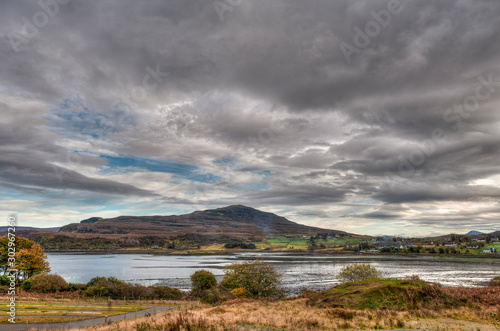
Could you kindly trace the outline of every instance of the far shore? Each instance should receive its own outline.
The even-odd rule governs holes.
[[[236,250],[214,251],[193,250],[177,251],[168,251],[157,249],[113,249],[111,250],[45,250],[46,253],[75,254],[86,254],[90,255],[111,254],[146,254],[157,255],[180,256],[211,256],[215,255],[230,256],[240,253],[249,253],[270,254],[283,253],[296,256],[325,255],[336,256],[354,255],[359,256],[376,256],[399,257],[407,257],[411,258],[420,257],[434,257],[454,259],[500,259],[500,254],[417,254],[403,253],[399,254],[387,253],[375,253],[373,252],[367,253],[336,251],[313,251],[315,252],[306,251],[274,250],[270,251],[262,250]]]

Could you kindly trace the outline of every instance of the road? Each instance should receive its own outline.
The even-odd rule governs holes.
[[[65,330],[78,329],[105,323],[105,317],[100,317],[98,318],[94,318],[77,321],[58,323],[30,324],[0,324],[0,331],[11,331],[36,329],[37,330]],[[137,312],[137,316],[134,312],[107,317],[107,321],[110,322],[124,320],[126,315],[129,318],[133,318],[143,316],[157,312],[175,308],[172,306],[148,306],[148,308]]]

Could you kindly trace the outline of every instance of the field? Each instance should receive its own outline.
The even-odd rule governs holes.
[[[298,237],[289,237],[281,236],[279,237],[263,238],[262,240],[256,241],[249,241],[256,245],[256,250],[287,250],[308,251],[311,240],[302,236]],[[342,245],[349,245],[356,246],[364,240],[357,237],[341,237],[337,238],[318,239],[314,240],[319,250],[323,249],[334,250],[342,250]],[[224,248],[224,244],[216,244],[205,245],[200,247],[200,252],[220,252],[233,250],[235,249],[228,249]],[[323,248],[319,245],[325,246]]]
[[[478,249],[469,249],[469,252],[473,254],[484,254],[483,252],[483,248],[482,248]],[[484,248],[496,248],[499,252],[500,250],[500,245],[496,245],[490,244],[491,245],[486,245]],[[466,251],[464,250],[463,250],[464,252]]]
[[[493,303],[488,305],[453,307],[434,310],[422,308],[409,310],[387,309],[355,309],[339,307],[323,307],[311,306],[307,297],[279,300],[263,300],[237,299],[219,306],[211,306],[195,303],[190,308],[185,304],[178,309],[162,312],[149,317],[143,317],[128,321],[118,322],[108,326],[103,326],[92,328],[97,331],[121,330],[126,331],[174,330],[325,330],[360,329],[416,329],[489,331],[498,330],[500,326],[500,308]]]
[[[327,291],[310,293],[302,296],[280,300],[270,299],[236,299],[217,306],[202,304],[197,301],[119,301],[71,299],[45,298],[32,298],[18,301],[18,323],[42,323],[70,321],[76,322],[82,319],[117,315],[127,312],[127,319],[122,318],[107,325],[97,325],[83,330],[107,331],[116,330],[128,331],[173,330],[286,330],[399,329],[468,330],[494,331],[500,329],[500,287],[489,287],[473,289],[457,288],[444,289],[426,284],[418,280],[387,280],[369,281],[340,285]],[[149,316],[134,317],[136,312],[150,305],[168,306],[174,309],[154,313]],[[7,297],[0,299],[1,306],[6,307]]]
[[[16,323],[26,323],[30,324],[39,323],[48,323],[76,321],[86,319],[127,314],[132,318],[136,312],[148,308],[137,303],[135,304],[99,301],[101,302],[70,299],[46,299],[36,299],[16,300]],[[9,324],[7,315],[8,313],[7,302],[5,299],[0,301],[2,316],[0,319],[0,324]]]

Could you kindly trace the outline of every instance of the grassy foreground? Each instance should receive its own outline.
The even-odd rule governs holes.
[[[267,299],[238,299],[226,302],[218,306],[212,306],[193,301],[112,301],[110,306],[105,300],[59,299],[53,298],[47,299],[33,298],[20,302],[21,315],[28,311],[30,315],[42,315],[31,318],[30,323],[34,323],[43,319],[43,323],[59,321],[59,317],[50,317],[58,312],[73,320],[105,315],[110,315],[125,311],[131,312],[127,320],[91,327],[83,330],[108,331],[189,330],[280,330],[401,329],[462,330],[500,330],[500,287],[488,287],[472,289],[458,288],[443,289],[418,280],[406,280],[384,279],[383,280],[363,281],[339,285],[327,291],[309,293],[298,297],[279,300]],[[162,311],[147,317],[134,317],[133,311],[155,304],[178,307],[168,311]]]
[[[307,305],[307,298],[278,301],[246,301],[230,303],[217,307],[209,307],[201,305],[196,305],[188,309],[180,309],[159,313],[152,316],[114,323],[110,325],[91,328],[96,331],[127,330],[145,331],[150,330],[276,330],[328,330],[351,329],[388,329],[403,328],[445,330],[499,330],[500,320],[495,320],[490,317],[490,313],[499,309],[490,307],[486,310],[465,307],[440,311],[435,311],[423,309],[412,311],[380,310],[358,310],[339,308],[326,308],[311,307]]]
[[[177,303],[178,309],[161,312],[154,315],[92,328],[97,331],[126,330],[145,331],[154,330],[318,330],[365,329],[421,329],[444,330],[500,330],[500,288],[490,287],[475,289],[442,289],[417,280],[378,280],[344,284],[326,291],[312,293],[298,297],[279,300],[259,299],[236,299],[217,306],[209,306],[194,302]]]

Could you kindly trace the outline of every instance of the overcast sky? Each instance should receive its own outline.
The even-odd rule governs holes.
[[[176,214],[239,203],[272,212],[304,224],[365,234],[398,234],[417,236],[474,230],[491,231],[500,229],[500,1],[322,0],[59,0],[23,1],[0,2],[0,157],[1,215],[5,220],[12,211],[19,214],[19,226],[59,226],[93,216]]]

